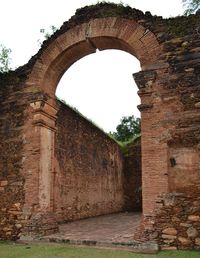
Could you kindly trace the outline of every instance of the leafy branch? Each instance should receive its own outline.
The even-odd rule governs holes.
[[[0,47],[0,71],[1,73],[6,72],[7,72],[11,69],[10,66],[11,59],[10,56],[11,50],[10,48],[6,48],[5,46],[1,44]]]
[[[185,12],[184,13],[185,15],[189,15],[195,13],[200,7],[200,0],[182,0],[184,8],[185,8]]]

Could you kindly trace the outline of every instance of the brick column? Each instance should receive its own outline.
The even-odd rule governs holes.
[[[33,122],[35,126],[39,127],[40,139],[40,149],[39,172],[39,209],[43,211],[51,211],[53,203],[52,202],[53,191],[52,187],[52,183],[54,168],[54,144],[55,132],[56,130],[55,125],[57,109],[46,102],[42,101],[39,101],[30,105],[34,108],[34,113]]]
[[[54,153],[55,145],[54,147],[56,127],[55,126],[57,110],[54,106],[42,100],[43,101],[37,101],[31,104],[33,115],[32,122],[33,128],[32,135],[37,134],[36,148],[35,154],[33,150],[33,152],[29,155],[29,159],[35,162],[34,178],[31,178],[35,181],[29,180],[29,184],[27,187],[32,186],[36,189],[34,193],[38,195],[31,198],[37,200],[37,204],[34,208],[33,202],[30,197],[27,198],[28,202],[26,206],[29,213],[29,219],[26,224],[24,230],[25,235],[43,235],[48,234],[54,232],[58,230],[58,226],[53,211],[53,198],[54,158]],[[37,151],[39,154],[35,155]],[[36,156],[34,161],[34,155]]]
[[[167,143],[159,140],[165,129],[162,126],[163,117],[162,106],[162,101],[160,97],[157,93],[157,75],[156,71],[152,70],[142,71],[133,75],[137,85],[139,89],[138,93],[141,98],[141,104],[137,107],[141,112],[141,127],[142,135],[141,139],[142,157],[142,184],[143,206],[143,213],[144,217],[153,216],[154,210],[156,199],[159,194],[168,192],[168,178],[167,174],[168,170],[168,150]]]

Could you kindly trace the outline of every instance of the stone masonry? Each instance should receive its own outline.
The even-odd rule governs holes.
[[[46,234],[57,230],[56,194],[55,175],[64,172],[56,168],[65,161],[58,154],[58,145],[56,141],[59,137],[59,114],[61,108],[55,97],[56,87],[62,75],[75,61],[98,50],[111,49],[118,49],[128,52],[138,58],[141,64],[141,71],[133,75],[139,89],[138,93],[141,99],[141,103],[138,108],[141,112],[142,135],[141,139],[142,159],[142,188],[143,222],[138,230],[137,238],[144,241],[154,238],[162,248],[199,248],[199,218],[200,214],[198,208],[200,175],[199,171],[200,139],[200,129],[199,125],[200,117],[200,41],[199,36],[200,12],[193,15],[166,19],[120,5],[101,3],[77,10],[76,14],[57,31],[54,35],[44,42],[40,50],[28,63],[15,71],[0,75],[0,96],[1,104],[0,127],[0,190],[1,194],[0,211],[0,239],[17,239],[23,234]],[[169,195],[173,202],[166,204]]]

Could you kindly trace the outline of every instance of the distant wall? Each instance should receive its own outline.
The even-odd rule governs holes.
[[[141,211],[142,209],[142,186],[141,155],[141,139],[139,138],[134,142],[128,145],[127,148],[127,152],[124,157],[124,199],[125,197],[124,209],[128,211]]]
[[[68,221],[77,219],[122,211],[124,202],[123,199],[123,172],[122,168],[123,158],[119,146],[104,133],[93,125],[93,124],[65,105],[61,103],[58,113],[55,151],[56,159],[56,169],[54,195],[55,205],[54,209],[59,221]]]

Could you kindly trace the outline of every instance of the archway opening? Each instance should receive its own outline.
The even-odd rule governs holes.
[[[57,87],[56,95],[60,99],[62,99],[61,108],[58,114],[58,131],[56,139],[57,171],[57,177],[55,183],[57,189],[55,193],[56,204],[54,208],[60,222],[67,221],[72,221],[84,218],[125,211],[135,212],[141,211],[142,207],[141,184],[141,153],[140,140],[131,139],[127,145],[124,153],[124,143],[123,150],[105,133],[79,114],[76,109],[78,109],[81,113],[107,132],[115,130],[120,121],[123,116],[140,116],[139,112],[136,107],[140,102],[137,92],[137,88],[132,77],[132,73],[137,72],[140,68],[138,60],[126,52],[117,50],[105,50],[94,54],[88,55],[72,65],[63,76]],[[64,100],[68,105],[62,103]]]
[[[133,79],[132,74],[140,70],[140,63],[134,56],[124,51],[116,50],[110,50],[98,51],[97,52],[84,57],[74,64],[65,72],[58,85],[56,91],[56,95],[59,99],[63,100],[72,107],[74,107],[85,116],[92,121],[106,132],[115,131],[117,126],[120,122],[120,119],[124,116],[129,116],[133,115],[140,118],[140,113],[136,106],[140,104],[140,99],[137,93],[137,87]]]

